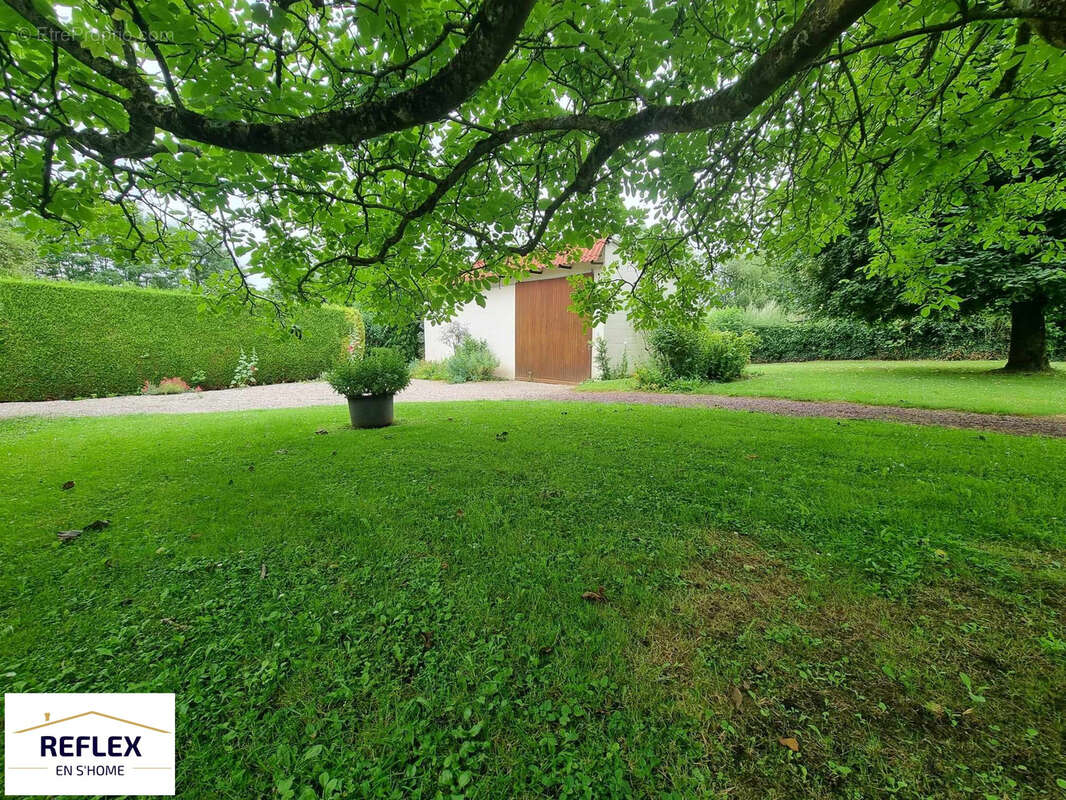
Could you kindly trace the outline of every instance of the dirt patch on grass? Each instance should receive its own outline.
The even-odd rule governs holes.
[[[635,669],[657,681],[665,701],[694,721],[712,764],[717,758],[734,758],[744,779],[735,796],[833,796],[870,783],[902,789],[902,796],[1016,795],[1020,786],[1040,792],[1055,792],[1056,764],[1064,763],[1064,700],[1059,687],[1066,685],[1066,663],[1041,650],[1038,633],[1057,618],[1053,608],[1029,602],[1024,613],[975,586],[950,583],[919,587],[905,599],[895,600],[869,594],[827,578],[802,576],[742,536],[716,533],[706,553],[685,575],[687,588],[679,594],[670,616],[650,626],[645,647],[634,649]]]
[[[888,406],[867,405],[859,403],[791,400],[772,397],[738,397],[719,395],[662,394],[632,391],[613,391],[609,392],[573,392],[571,397],[565,398],[590,402],[613,402],[688,407],[705,407],[734,410],[744,410],[800,417],[820,417],[857,420],[880,420],[1017,434],[1056,437],[1066,437],[1066,416],[1036,417]]]

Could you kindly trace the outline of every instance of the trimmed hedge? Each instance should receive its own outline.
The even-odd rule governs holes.
[[[241,309],[198,310],[203,298],[182,292],[41,281],[0,280],[0,401],[25,401],[137,393],[144,382],[177,376],[192,384],[192,374],[203,372],[207,379],[199,383],[205,388],[229,387],[242,347],[250,354],[254,347],[259,359],[257,382],[263,384],[312,379],[336,364],[353,338],[362,348],[363,328],[359,313],[342,307],[308,308],[297,313],[295,321],[303,331],[300,339],[280,329],[274,320],[253,316]]]
[[[919,318],[872,324],[850,319],[821,319],[795,323],[740,325],[757,334],[760,343],[752,351],[752,361],[760,363],[793,361],[882,359],[888,360],[925,359],[949,360],[1002,359],[1006,357],[1009,340],[1009,322],[988,316],[965,319],[940,320],[929,318]],[[1048,324],[1049,346],[1053,356],[1066,353],[1066,331],[1054,324]],[[715,327],[732,330],[734,326],[724,318]]]

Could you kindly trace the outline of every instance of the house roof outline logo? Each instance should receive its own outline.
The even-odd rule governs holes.
[[[81,713],[55,720],[47,721],[43,723],[12,732],[18,734],[37,730],[88,716],[96,716],[100,717],[156,732],[167,734],[172,732],[152,726],[93,710],[89,710]],[[46,713],[46,721],[48,716]]]

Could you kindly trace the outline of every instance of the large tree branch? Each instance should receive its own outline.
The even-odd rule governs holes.
[[[96,73],[129,91],[132,97],[124,103],[130,117],[130,129],[161,128],[177,136],[232,150],[278,155],[297,154],[333,144],[352,144],[441,119],[462,104],[495,73],[509,54],[537,0],[486,0],[472,20],[470,35],[447,64],[423,83],[386,98],[281,122],[251,123],[218,120],[188,109],[159,103],[141,73],[91,53],[72,33],[37,11],[30,0],[3,1],[50,39],[55,40],[64,51]],[[127,140],[115,138],[108,150],[114,151]],[[139,155],[139,148],[132,148],[131,156]]]

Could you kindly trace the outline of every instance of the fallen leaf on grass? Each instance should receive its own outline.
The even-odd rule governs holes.
[[[189,626],[185,624],[180,623],[176,620],[172,618],[161,618],[160,622],[175,628],[179,630],[188,630]]]
[[[67,530],[63,531],[60,531],[56,534],[60,541],[71,541],[77,538],[82,534],[82,530]]]
[[[267,575],[267,568],[265,563],[262,562],[260,572],[260,580],[265,579]]]
[[[749,460],[754,460],[758,458],[758,454],[752,453],[744,455],[746,456],[744,457]]]
[[[738,687],[733,687],[730,694],[730,699],[735,709],[739,711],[741,709],[743,702],[743,696]]]
[[[83,531],[98,531],[109,527],[111,521],[102,519],[97,519],[84,527]]]
[[[61,489],[65,491],[74,488],[76,482],[72,480],[69,480],[62,484]]]
[[[601,584],[596,591],[587,591],[582,594],[582,598],[587,601],[592,602],[601,603],[606,602],[606,598],[603,586]]]
[[[792,737],[779,737],[778,741],[782,746],[786,747],[793,752],[799,752],[799,745],[797,740]]]
[[[189,534],[189,539],[192,540],[196,540],[201,538],[202,534],[200,533],[196,533],[192,534]]]
[[[424,650],[430,650],[433,646],[433,633],[430,631],[423,631],[419,634],[422,640],[422,645]]]

